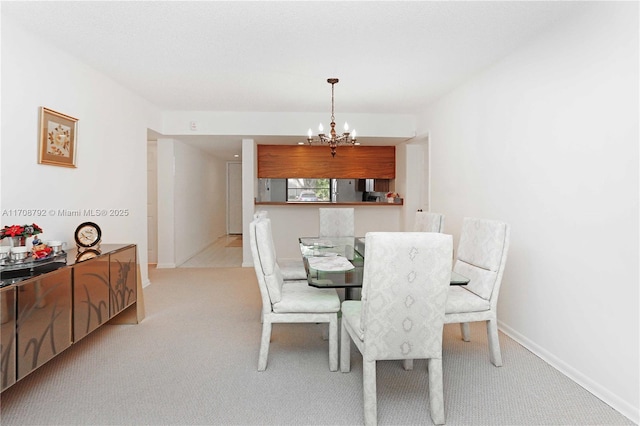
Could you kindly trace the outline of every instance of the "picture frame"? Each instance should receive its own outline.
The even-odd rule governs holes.
[[[40,107],[40,124],[38,158],[38,163],[43,164],[74,168],[76,167],[77,124],[78,119],[45,107]]]

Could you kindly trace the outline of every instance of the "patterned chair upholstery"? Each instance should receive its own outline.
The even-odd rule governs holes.
[[[366,425],[377,424],[376,360],[428,359],[429,402],[432,420],[436,424],[445,424],[442,359],[442,342],[445,306],[451,273],[453,244],[451,235],[420,232],[370,232],[366,234],[367,254],[365,261],[361,301],[343,301],[342,306],[341,349],[341,372],[350,371],[350,338],[355,343],[363,357],[364,420]]]
[[[319,208],[319,237],[355,237],[354,212],[354,208]]]
[[[433,232],[442,233],[444,230],[444,215],[437,213],[420,211],[416,211],[415,219],[413,231],[420,232]]]
[[[277,258],[277,262],[279,266],[285,281],[294,280],[307,280],[306,271],[302,259],[294,258]],[[263,218],[269,218],[267,210],[258,210],[253,215],[254,219]],[[271,237],[273,242],[272,232],[270,228]]]
[[[284,281],[279,267],[277,263],[270,233],[270,226],[269,219],[260,218],[250,222],[250,242],[253,261],[263,305],[262,312],[262,321],[263,325],[258,365],[258,371],[266,370],[272,327],[272,323],[329,323],[329,365],[331,371],[337,371],[338,363],[338,312],[340,308],[340,301],[335,289],[320,289],[309,286],[306,280],[302,281]]]
[[[454,267],[454,271],[469,278],[470,282],[464,286],[450,286],[446,308],[445,323],[460,323],[463,341],[469,341],[469,322],[486,321],[490,357],[490,361],[496,366],[502,366],[502,360],[499,342],[497,324],[497,302],[509,246],[510,234],[510,226],[505,223],[493,220],[473,218],[464,218]]]
[[[444,214],[420,211],[416,211],[414,226],[413,232],[430,232],[443,233],[444,229]],[[413,360],[409,359],[403,361],[404,370],[413,370]]]

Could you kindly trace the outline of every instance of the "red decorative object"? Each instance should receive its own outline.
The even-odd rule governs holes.
[[[37,224],[33,223],[31,225],[27,224],[23,225],[16,225],[6,226],[2,229],[0,229],[0,239],[3,239],[7,237],[24,237],[22,238],[30,237],[37,234],[42,233],[42,229]]]
[[[51,247],[44,246],[43,248],[38,248],[43,246],[39,246],[33,249],[33,257],[36,259],[41,259],[46,257],[50,255],[52,251]]]

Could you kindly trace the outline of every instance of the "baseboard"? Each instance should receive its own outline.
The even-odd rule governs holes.
[[[635,423],[639,425],[640,415],[638,409],[590,378],[566,363],[535,343],[500,321],[498,321],[499,329],[505,334],[563,374],[592,394]]]
[[[176,268],[176,264],[174,263],[158,263],[156,266],[157,269]]]

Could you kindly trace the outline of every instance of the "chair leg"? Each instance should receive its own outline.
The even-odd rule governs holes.
[[[470,326],[468,322],[464,322],[466,323],[460,323],[460,327],[463,341],[468,342],[470,341]]]
[[[498,333],[497,323],[497,319],[496,319],[486,321],[487,327],[488,344],[489,344],[490,359],[491,363],[497,367],[502,367],[502,361],[501,352]]]
[[[350,358],[351,338],[345,326],[344,320],[341,321],[340,344],[340,368],[341,372],[346,373],[350,371]]]
[[[377,424],[377,400],[376,377],[376,361],[367,361],[363,353],[363,385],[364,407],[364,422],[366,426],[373,426]]]
[[[321,323],[320,325],[322,328],[322,339],[325,340],[329,340],[330,334],[330,328],[329,324],[327,324]]]
[[[413,370],[413,366],[414,360],[412,359],[404,359],[403,362],[403,366],[404,370],[408,371]]]
[[[338,367],[338,336],[337,313],[331,319],[328,325],[329,333],[329,357],[330,371],[337,371]]]
[[[262,371],[266,370],[269,349],[271,334],[272,325],[270,321],[264,319],[263,324],[260,349],[259,354],[258,371]]]
[[[442,359],[428,359],[428,371],[429,393],[429,405],[432,421],[433,419],[434,424],[439,425],[445,424],[444,400],[443,385],[443,374]]]

